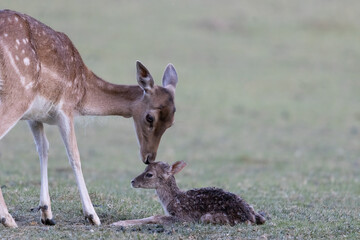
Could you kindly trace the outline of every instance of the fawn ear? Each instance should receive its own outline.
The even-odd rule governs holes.
[[[171,165],[169,171],[170,175],[174,175],[181,171],[187,164],[183,161],[179,161],[175,162],[172,166]]]
[[[178,79],[176,71],[174,67],[171,63],[169,63],[166,68],[163,76],[162,83],[163,87],[169,89],[174,95],[176,86],[177,85]]]
[[[136,62],[137,80],[139,85],[146,93],[154,87],[154,81],[150,73],[143,64],[139,61]]]

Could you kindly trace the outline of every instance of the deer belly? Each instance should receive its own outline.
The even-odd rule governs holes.
[[[22,120],[30,120],[42,122],[50,124],[54,124],[56,121],[56,117],[60,110],[61,106],[61,102],[56,104],[55,104],[51,101],[43,97],[39,96],[37,96],[34,100],[30,107],[25,113],[21,119]]]

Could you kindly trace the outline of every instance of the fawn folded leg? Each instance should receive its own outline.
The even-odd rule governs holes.
[[[147,218],[131,220],[125,220],[116,222],[110,225],[113,226],[120,226],[124,227],[141,225],[150,224],[161,224],[165,225],[174,223],[175,222],[179,220],[177,218],[172,216],[156,215],[157,216],[152,216]]]
[[[48,187],[48,154],[49,144],[45,134],[43,123],[35,121],[28,121],[28,124],[32,132],[37,149],[40,161],[41,181],[40,199],[39,208],[41,211],[41,222],[46,225],[55,225],[55,221],[53,219],[51,208],[51,204]]]
[[[209,224],[209,223],[214,224],[231,224],[231,223],[228,216],[226,214],[222,213],[208,213],[204,215],[200,217],[200,220],[201,222]]]
[[[101,223],[99,218],[96,213],[89,196],[88,192],[82,172],[79,152],[76,140],[74,125],[73,121],[72,116],[68,116],[64,114],[59,117],[58,123],[59,129],[65,145],[67,152],[70,164],[74,172],[79,190],[82,203],[83,211],[85,218],[89,220],[93,225],[100,225]]]
[[[230,218],[227,214],[223,213],[208,213],[202,216],[201,216],[200,220],[202,223],[211,224],[215,224],[226,225],[228,224],[232,226],[242,222],[248,225],[255,223],[253,222],[255,221],[240,219],[236,219]]]

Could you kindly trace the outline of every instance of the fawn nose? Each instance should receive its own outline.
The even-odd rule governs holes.
[[[133,180],[131,181],[131,185],[134,189],[135,188],[134,183],[135,185],[135,181]]]

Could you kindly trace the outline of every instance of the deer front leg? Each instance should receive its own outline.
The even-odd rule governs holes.
[[[99,218],[96,213],[89,196],[84,179],[82,172],[79,152],[76,140],[74,125],[73,121],[72,116],[68,116],[64,114],[64,115],[60,116],[58,122],[59,129],[63,139],[67,152],[70,164],[74,172],[76,179],[81,199],[82,203],[83,211],[85,218],[89,220],[93,225],[100,225],[101,223]]]
[[[46,225],[54,225],[56,224],[53,218],[51,208],[51,204],[48,187],[48,156],[49,144],[45,134],[43,123],[35,121],[28,121],[28,124],[32,132],[36,146],[39,157],[40,162],[41,180],[40,199],[39,208],[41,211],[41,222]]]
[[[113,226],[120,226],[124,227],[141,225],[150,224],[159,224],[166,225],[171,224],[177,221],[178,221],[178,219],[172,216],[156,215],[157,216],[152,216],[147,218],[131,220],[118,221],[110,225]]]

